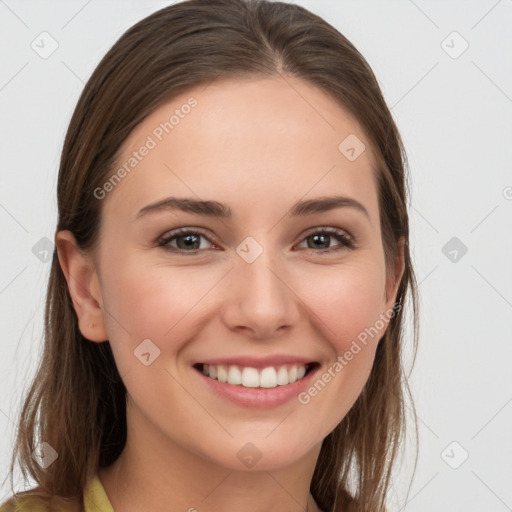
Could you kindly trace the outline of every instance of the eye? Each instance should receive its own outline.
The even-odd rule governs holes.
[[[201,244],[201,238],[212,244],[215,249],[216,247],[204,231],[198,229],[180,228],[171,232],[158,240],[158,246],[175,253],[186,253],[194,255],[209,248]],[[307,244],[307,248],[316,253],[330,253],[345,249],[353,249],[355,246],[353,238],[341,229],[325,227],[323,228],[317,228],[317,231],[310,232],[304,239]],[[338,246],[330,247],[330,242],[336,238],[339,242]],[[307,242],[311,240],[311,244]]]
[[[325,227],[308,234],[302,243],[306,242],[307,246],[307,249],[318,249],[311,252],[322,253],[329,253],[345,249],[353,249],[355,245],[352,237],[340,229]],[[330,247],[330,243],[333,238],[338,240],[340,242],[337,247]],[[308,241],[312,241],[309,244]]]
[[[193,230],[185,228],[180,228],[170,233],[166,236],[158,241],[158,246],[162,247],[172,252],[180,252],[192,254],[197,254],[201,250],[206,248],[201,245],[201,238],[202,238],[212,243],[205,234],[205,233],[199,230]],[[170,245],[176,241],[176,246]]]

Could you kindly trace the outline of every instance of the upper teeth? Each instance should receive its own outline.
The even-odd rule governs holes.
[[[253,387],[274,388],[280,385],[285,385],[290,384],[304,377],[306,370],[306,365],[300,365],[296,364],[288,366],[281,366],[277,369],[271,366],[260,370],[250,367],[240,367],[233,365],[228,366],[222,365],[211,365],[203,364],[203,374],[224,383],[228,383],[234,385],[241,385],[245,387]]]

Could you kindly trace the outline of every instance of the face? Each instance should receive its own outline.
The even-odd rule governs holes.
[[[245,455],[257,455],[261,470],[287,466],[311,453],[347,414],[367,381],[374,359],[376,347],[386,328],[400,276],[386,279],[379,215],[375,165],[369,142],[357,121],[322,91],[296,78],[221,81],[191,90],[161,106],[135,129],[125,143],[116,170],[127,164],[116,182],[96,193],[103,203],[101,232],[91,289],[101,307],[99,321],[105,337],[87,329],[86,321],[80,323],[84,335],[93,341],[108,339],[128,393],[128,423],[141,441],[158,436],[160,450],[181,450],[230,469],[244,470]],[[314,201],[341,196],[349,200],[321,204]],[[209,201],[200,208],[191,206],[193,201]],[[186,197],[190,202],[177,206]]]

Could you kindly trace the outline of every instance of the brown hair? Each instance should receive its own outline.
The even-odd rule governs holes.
[[[265,0],[188,0],[159,10],[131,27],[104,56],[85,86],[72,117],[63,146],[58,179],[58,230],[71,230],[83,251],[93,251],[97,247],[102,203],[94,198],[94,190],[102,185],[111,174],[123,143],[134,128],[162,103],[192,87],[218,79],[292,75],[316,86],[337,101],[360,122],[379,164],[377,177],[382,236],[387,271],[393,271],[398,244],[404,239],[404,271],[397,294],[397,303],[403,306],[409,291],[414,313],[414,352],[416,356],[418,332],[416,283],[409,251],[409,230],[407,206],[406,157],[400,136],[371,68],[354,46],[330,24],[300,6]],[[126,439],[126,389],[118,373],[109,343],[91,343],[82,336],[62,269],[54,252],[46,299],[44,348],[41,363],[23,404],[10,468],[11,482],[16,459],[26,481],[28,472],[39,486],[29,492],[33,495],[80,500],[86,483],[100,467],[111,465],[123,450]],[[405,397],[410,395],[402,364],[403,310],[400,306],[379,343],[372,371],[360,396],[339,425],[324,439],[310,489],[319,506],[326,511],[380,511],[384,509],[392,469],[405,433]],[[40,440],[54,447],[59,457],[45,470],[30,455]]]

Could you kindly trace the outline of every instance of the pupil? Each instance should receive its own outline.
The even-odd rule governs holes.
[[[328,248],[329,246],[328,241],[326,241],[329,237],[329,235],[322,234],[324,235],[313,235],[312,237],[315,241],[316,242],[322,239],[324,239],[323,245],[326,246],[321,248]],[[320,243],[321,244],[322,244],[321,240]],[[319,245],[315,246],[318,247],[318,246]]]
[[[194,246],[197,242],[198,237],[195,235],[187,235],[179,238],[178,239],[178,246],[180,245],[184,245],[184,247],[179,247],[182,248],[191,248],[195,249],[199,247]],[[179,242],[180,238],[186,242],[184,244],[180,244]]]

